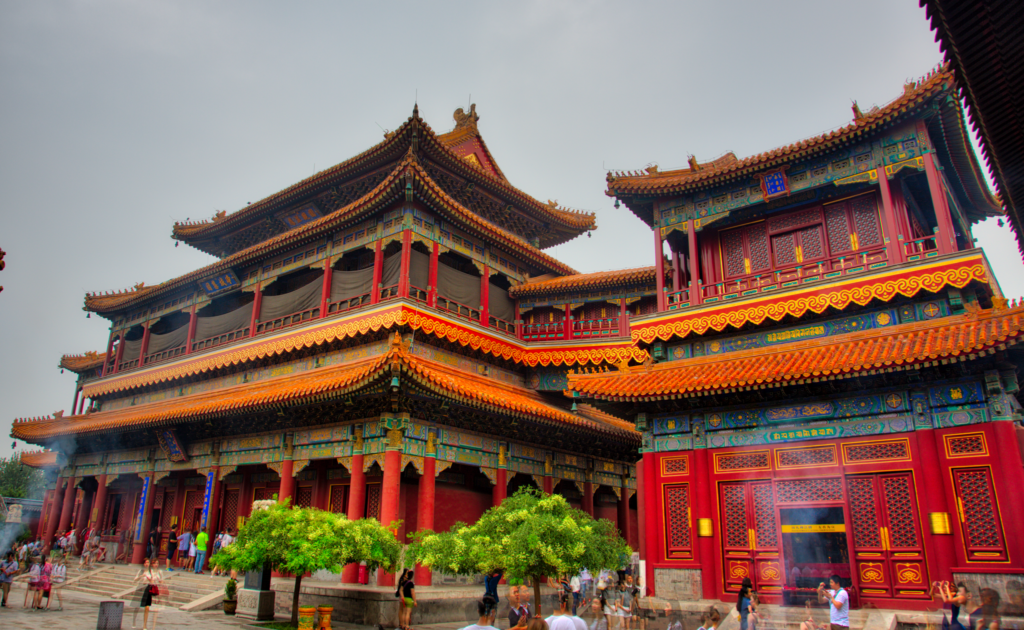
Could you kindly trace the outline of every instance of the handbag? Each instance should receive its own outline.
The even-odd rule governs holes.
[[[150,595],[159,595],[159,588],[156,584],[152,584],[150,585],[149,586],[149,591]]]

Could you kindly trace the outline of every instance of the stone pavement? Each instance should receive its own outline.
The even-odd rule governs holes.
[[[110,599],[79,592],[66,591],[62,593],[64,605],[62,611],[57,611],[55,599],[49,611],[35,611],[21,607],[24,597],[24,590],[11,590],[7,608],[0,608],[0,628],[7,630],[31,629],[36,630],[96,630],[99,603]],[[152,622],[153,614],[151,610],[148,630],[176,630],[180,628],[192,628],[208,630],[237,630],[242,627],[242,622],[219,611],[188,613],[169,607],[158,613],[155,627]],[[124,630],[132,628],[132,609],[126,606],[122,624]],[[136,628],[142,628],[143,615],[140,611]]]

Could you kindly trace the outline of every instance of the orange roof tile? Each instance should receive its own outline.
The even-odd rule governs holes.
[[[994,309],[928,321],[910,323],[837,335],[824,340],[799,341],[768,348],[759,348],[630,368],[618,372],[569,374],[569,388],[586,397],[618,401],[651,400],[717,393],[726,390],[771,387],[793,382],[830,378],[844,378],[879,369],[905,369],[953,357],[973,357],[997,347],[1017,344],[1024,329],[1024,306],[1015,306],[1011,309]]]
[[[325,189],[338,181],[368,168],[380,168],[390,159],[400,157],[411,144],[414,132],[422,131],[417,140],[433,148],[454,165],[465,167],[466,172],[483,176],[477,179],[478,183],[487,184],[513,198],[534,213],[578,233],[596,228],[595,213],[586,213],[559,208],[544,204],[509,184],[501,173],[478,133],[474,121],[471,128],[466,124],[447,134],[437,135],[419,115],[417,107],[412,116],[396,130],[385,135],[385,140],[360,154],[315,174],[264,199],[232,213],[216,217],[212,220],[175,224],[172,230],[172,238],[188,241],[208,238],[234,230],[265,211],[276,211],[307,196],[317,190]],[[493,174],[484,169],[471,167],[452,148],[470,137],[477,137],[497,174]],[[557,244],[569,239],[564,239],[550,244]]]
[[[597,420],[576,415],[551,404],[539,393],[461,370],[411,354],[401,344],[393,342],[390,350],[379,356],[309,371],[146,404],[70,417],[54,417],[16,420],[11,433],[16,439],[39,443],[66,435],[106,432],[125,432],[221,416],[251,413],[259,409],[314,399],[322,401],[360,390],[392,375],[391,364],[396,364],[401,372],[423,388],[478,408],[591,430],[622,439],[639,441],[639,437],[630,424],[610,416]]]
[[[521,255],[525,255],[536,264],[557,273],[576,274],[575,270],[509,232],[483,219],[446,194],[440,186],[434,182],[412,153],[408,153],[379,185],[358,200],[330,214],[245,249],[204,267],[158,285],[148,286],[141,284],[131,290],[111,293],[86,295],[85,308],[94,312],[108,313],[129,307],[168,291],[177,289],[270,254],[286,244],[310,241],[333,232],[339,224],[349,222],[402,194],[400,178],[411,168],[417,185],[431,197],[442,201],[446,207],[470,225],[493,238],[495,243]]]
[[[920,105],[952,84],[954,76],[943,66],[916,83],[908,84],[903,94],[885,106],[866,113],[851,123],[836,130],[739,160],[732,152],[706,164],[698,164],[693,160],[690,168],[659,172],[655,167],[643,172],[610,172],[607,176],[607,195],[614,196],[637,194],[648,195],[674,193],[706,186],[718,181],[751,174],[755,171],[810,156],[833,148],[838,144],[876,130],[896,117]]]
[[[537,295],[541,295],[570,290],[581,290],[605,287],[654,283],[656,278],[656,268],[652,266],[638,268],[597,272],[563,276],[525,283],[511,288],[509,292],[511,297],[518,298]]]
[[[22,451],[20,454],[20,460],[22,464],[34,468],[57,468],[57,457],[58,453],[55,451],[45,450],[43,451],[26,452]]]
[[[76,373],[82,373],[102,367],[105,357],[105,352],[89,351],[81,355],[64,355],[62,356],[58,367],[69,370]]]

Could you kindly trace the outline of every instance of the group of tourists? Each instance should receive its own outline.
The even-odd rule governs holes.
[[[61,591],[67,579],[67,568],[64,554],[55,554],[51,557],[41,551],[41,545],[24,544],[19,546],[16,542],[0,562],[0,592],[2,596],[0,607],[7,608],[10,589],[14,579],[19,575],[27,574],[27,585],[23,607],[34,611],[49,611],[53,597],[57,598],[57,610],[63,610]],[[43,598],[47,600],[44,608]]]
[[[207,557],[210,544],[209,534],[205,530],[183,528],[179,534],[177,528],[171,528],[166,540],[165,570],[173,572],[176,568],[180,571],[191,571],[196,574],[204,574],[203,568]],[[163,533],[159,525],[151,532],[147,547],[147,557],[158,569],[159,565],[158,557]],[[228,529],[217,533],[214,537],[211,556],[217,553],[220,549],[233,543],[235,539],[232,530]],[[214,566],[213,575],[220,573],[220,569]]]
[[[1003,615],[1018,618],[1024,616],[1024,584],[1019,580],[1013,579],[1006,582],[1006,595],[1005,600],[996,589],[988,587],[974,587],[977,592],[977,599],[972,591],[972,587],[963,581],[956,583],[955,588],[949,581],[933,582],[929,594],[934,599],[939,597],[950,614],[948,619],[944,609],[942,626],[943,630],[999,630],[1003,622]]]

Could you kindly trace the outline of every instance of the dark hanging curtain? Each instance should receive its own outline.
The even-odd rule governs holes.
[[[195,340],[200,341],[246,327],[250,324],[253,306],[253,301],[225,314],[210,317],[198,316],[196,325]]]
[[[288,293],[273,296],[263,295],[261,301],[261,309],[259,317],[259,322],[270,321],[284,316],[314,308],[320,304],[323,285],[322,277],[316,277],[307,284]]]
[[[335,302],[370,293],[372,284],[374,268],[372,266],[354,271],[340,271],[335,269],[332,273],[332,277],[330,301]]]
[[[179,347],[185,344],[187,340],[189,327],[188,322],[176,329],[164,334],[151,334],[147,350],[147,355],[150,355]]]
[[[122,344],[124,349],[121,355],[121,361],[123,362],[138,358],[142,344],[142,338],[132,341],[126,340],[122,340]]]
[[[488,289],[489,294],[488,307],[489,315],[502,320],[512,323],[514,320],[514,305],[506,290],[491,284]]]
[[[481,305],[480,293],[481,281],[480,277],[461,272],[439,261],[438,270],[438,284],[437,291],[440,296],[460,303],[472,309],[478,309]]]
[[[401,268],[401,253],[398,252],[384,259],[383,264],[382,287],[389,287],[398,284]]]
[[[411,252],[409,277],[411,285],[426,291],[429,283],[429,274],[430,256],[413,249]]]

